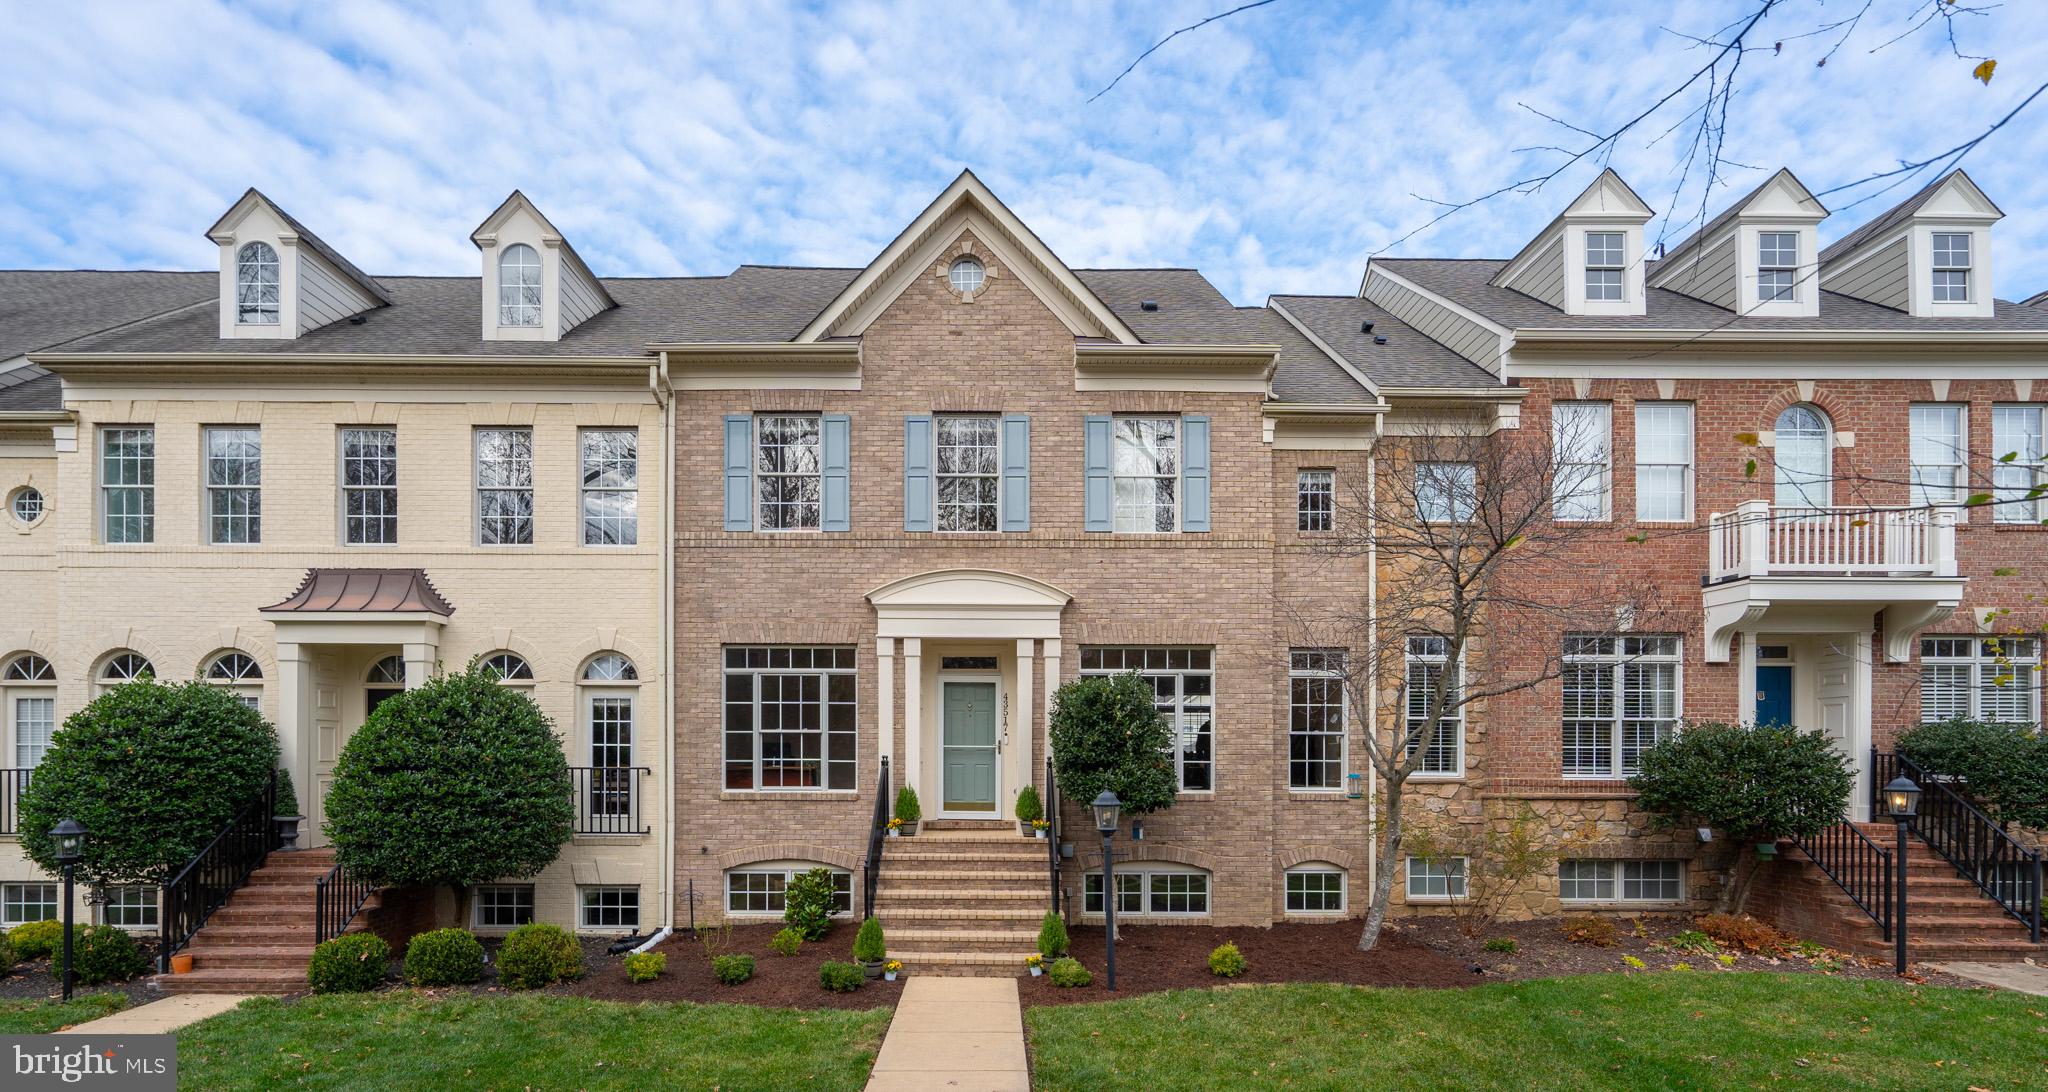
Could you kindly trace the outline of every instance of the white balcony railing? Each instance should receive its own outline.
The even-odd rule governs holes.
[[[1716,581],[1778,575],[1830,575],[1853,576],[1891,575],[1956,577],[1955,512],[1953,508],[1775,507],[1759,499],[1742,503],[1734,513],[1714,513],[1710,518],[1709,580]]]

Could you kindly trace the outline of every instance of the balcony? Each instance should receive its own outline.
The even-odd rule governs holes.
[[[29,780],[32,770],[25,768],[0,769],[0,837],[19,835],[19,808],[21,795]]]
[[[576,810],[574,834],[580,836],[599,835],[644,836],[652,830],[642,819],[642,781],[653,773],[649,767],[570,767]]]
[[[1885,614],[1885,655],[1890,662],[1906,662],[1919,630],[1945,617],[1961,603],[1965,580],[1958,575],[1954,508],[1777,507],[1758,499],[1710,517],[1708,566],[1703,590],[1709,662],[1727,662],[1735,635],[1742,632],[1810,633],[1868,632],[1876,612]]]

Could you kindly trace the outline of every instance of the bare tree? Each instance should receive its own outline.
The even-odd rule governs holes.
[[[1407,784],[1413,776],[1457,753],[1454,734],[1467,708],[1518,694],[1565,673],[1567,634],[1610,634],[1656,624],[1664,612],[1646,581],[1589,582],[1585,559],[1613,530],[1596,521],[1553,518],[1604,503],[1605,428],[1590,420],[1553,429],[1494,429],[1492,421],[1450,416],[1429,421],[1427,434],[1384,439],[1374,454],[1375,472],[1337,500],[1333,532],[1313,552],[1327,563],[1370,559],[1376,587],[1286,602],[1283,609],[1296,641],[1321,650],[1323,668],[1341,680],[1349,710],[1373,715],[1364,746],[1374,775],[1377,868],[1360,948],[1374,947],[1391,903],[1394,869],[1402,854]],[[1484,670],[1467,672],[1467,659]]]

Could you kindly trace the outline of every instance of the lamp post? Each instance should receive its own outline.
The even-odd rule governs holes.
[[[1116,968],[1114,950],[1116,936],[1115,913],[1118,896],[1114,875],[1112,842],[1119,823],[1121,802],[1114,793],[1105,789],[1092,803],[1096,826],[1103,838],[1103,881],[1105,924],[1107,987],[1110,991],[1116,991]]]
[[[1896,869],[1897,879],[1895,917],[1895,972],[1903,976],[1907,970],[1907,882],[1908,828],[1917,813],[1917,803],[1922,790],[1910,779],[1901,774],[1884,788],[1885,808],[1896,824],[1897,836]]]
[[[64,818],[50,831],[55,847],[55,860],[61,866],[63,874],[63,914],[62,999],[71,1001],[73,988],[73,953],[74,879],[75,867],[82,858],[87,830],[73,819]]]

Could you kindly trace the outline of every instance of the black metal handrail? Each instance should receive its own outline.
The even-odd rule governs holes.
[[[315,944],[341,936],[378,887],[351,872],[345,865],[338,864],[318,880],[315,885],[316,929]]]
[[[866,855],[862,863],[863,877],[864,918],[873,917],[885,836],[891,816],[891,794],[890,761],[888,756],[881,755]]]
[[[576,812],[574,833],[578,835],[647,835],[652,829],[642,821],[642,779],[652,775],[650,767],[584,766],[570,768]]]
[[[1872,751],[1873,816],[1884,814],[1883,786],[1903,773],[1922,789],[1917,815],[1911,822],[1914,833],[2021,924],[2028,928],[2032,942],[2039,943],[2041,934],[2042,859],[2040,851],[2026,847],[2008,834],[1999,823],[1971,803],[1952,786],[1953,779],[1927,770],[1901,754]]]
[[[1844,818],[1814,836],[1794,838],[1800,849],[1881,928],[1885,941],[1893,938],[1894,883],[1893,854],[1873,841]]]
[[[277,778],[274,770],[260,794],[246,806],[162,888],[159,969],[168,973],[170,956],[187,945],[205,923],[264,861],[268,853],[282,844],[275,820]]]
[[[33,770],[25,768],[0,769],[0,835],[18,835],[20,831],[19,807],[21,797]]]
[[[1060,800],[1054,776],[1054,762],[1049,754],[1045,760],[1045,818],[1049,824],[1047,835],[1050,894],[1050,908],[1055,914],[1059,913],[1061,900],[1059,847],[1060,827]]]

